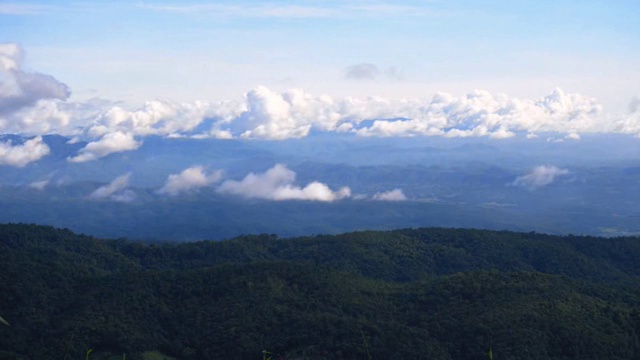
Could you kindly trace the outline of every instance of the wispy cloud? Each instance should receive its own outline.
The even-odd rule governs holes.
[[[380,72],[377,66],[373,64],[367,63],[359,63],[361,64],[350,65],[344,69],[344,76],[346,79],[359,80],[373,80],[378,76]]]
[[[179,4],[161,5],[155,4],[143,3],[138,6],[144,9],[181,14],[200,14],[204,13],[226,17],[247,18],[317,18],[335,16],[339,14],[337,9],[329,7],[308,6],[296,5],[260,4],[251,3],[240,5],[216,4]]]
[[[223,17],[244,18],[268,18],[291,19],[325,18],[344,17],[401,16],[434,16],[443,15],[443,12],[432,9],[427,6],[419,6],[399,5],[391,3],[378,2],[374,3],[356,4],[344,2],[337,2],[325,5],[318,5],[301,2],[297,4],[279,4],[272,2],[237,2],[232,5],[228,4],[193,3],[189,4],[180,3],[168,4],[161,4],[142,3],[137,6],[143,9],[181,14],[202,14],[215,15]]]
[[[569,170],[556,167],[556,166],[543,165],[536,167],[528,174],[516,178],[512,184],[516,186],[520,186],[531,190],[535,190],[547,186],[554,182],[557,177],[569,174]]]
[[[351,65],[343,69],[343,74],[345,79],[354,80],[376,80],[381,74],[391,80],[400,80],[404,79],[404,76],[399,68],[395,66],[386,67],[382,72],[377,65],[369,63],[361,63],[357,64]]]
[[[49,179],[42,179],[44,180],[40,180],[32,182],[28,185],[30,188],[42,191],[49,185],[50,181]]]
[[[100,187],[90,194],[88,198],[95,200],[108,200],[122,202],[129,202],[135,200],[136,196],[135,192],[127,189],[131,174],[129,173],[116,178],[108,184]]]
[[[51,9],[51,7],[46,5],[32,3],[18,2],[6,2],[4,3],[0,3],[0,15],[31,15],[40,14],[45,12]]]
[[[316,181],[310,183],[303,187],[294,185],[296,173],[285,166],[277,163],[274,167],[263,173],[251,173],[246,176],[241,181],[230,180],[226,180],[218,187],[217,191],[221,193],[240,196],[247,198],[254,198],[280,201],[287,200],[300,200],[330,202],[342,199],[351,196],[351,191],[348,187],[344,187],[336,191],[331,190],[327,185]]]

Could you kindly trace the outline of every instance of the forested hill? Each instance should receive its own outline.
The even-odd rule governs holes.
[[[146,244],[124,240],[101,240],[64,230],[34,225],[10,224],[0,226],[0,314],[11,326],[0,325],[0,359],[83,359],[91,348],[90,359],[171,359],[261,359],[263,349],[290,359],[489,359],[489,349],[496,359],[639,359],[640,351],[640,237],[608,238],[432,228],[279,239],[274,235],[246,236],[220,242]]]

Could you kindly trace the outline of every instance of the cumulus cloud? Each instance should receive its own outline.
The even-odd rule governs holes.
[[[241,196],[247,198],[254,198],[280,201],[285,200],[301,200],[331,202],[352,196],[349,187],[343,187],[337,191],[333,191],[325,184],[315,181],[310,183],[304,187],[294,186],[296,173],[281,164],[276,164],[274,167],[263,173],[249,173],[242,181],[228,180],[224,181],[216,190],[221,193]]]
[[[132,191],[127,189],[129,183],[129,179],[131,174],[129,173],[118,177],[108,184],[100,187],[90,194],[89,197],[90,199],[99,200],[108,200],[122,202],[129,202],[135,200],[136,194]]]
[[[576,135],[582,132],[600,132],[615,131],[609,122],[601,118],[601,106],[595,99],[577,94],[568,94],[559,89],[538,100],[523,100],[479,90],[458,97],[445,93],[439,93],[429,100],[390,99],[379,97],[338,99],[327,96],[313,96],[300,89],[290,90],[280,93],[261,86],[246,94],[246,109],[238,117],[218,123],[217,130],[230,137],[254,138],[276,140],[305,137],[313,130],[321,131],[352,132],[360,136],[395,137],[420,136],[469,137],[489,137],[499,139],[513,137],[518,133],[557,132]]]
[[[22,70],[23,50],[16,44],[0,44],[0,71],[8,81],[0,83],[0,115],[8,114],[23,108],[31,106],[38,102],[39,100],[50,99],[66,100],[70,95],[70,91],[67,85],[60,82],[50,75],[28,72]]]
[[[374,200],[383,201],[405,201],[408,199],[407,198],[401,189],[394,189],[389,191],[376,193],[373,197]]]
[[[208,186],[219,181],[222,177],[222,171],[218,170],[208,174],[202,166],[194,166],[184,170],[178,174],[170,174],[164,186],[158,190],[158,193],[171,196],[175,196],[181,193],[190,192],[200,188]]]
[[[39,136],[26,141],[19,145],[13,145],[11,141],[0,142],[0,165],[6,165],[18,167],[23,167],[32,162],[36,161],[49,154],[50,149],[40,136]]]
[[[24,55],[22,49],[19,45],[11,43],[0,44],[0,132],[39,135],[54,133],[64,135],[81,133],[92,118],[102,110],[98,101],[90,100],[81,103],[71,103],[65,102],[70,95],[68,86],[49,75],[23,70],[23,61]]]
[[[142,145],[142,141],[136,141],[132,133],[113,132],[115,133],[108,133],[98,140],[87,144],[84,148],[80,149],[77,155],[68,159],[69,161],[78,163],[96,160],[107,155],[114,153],[128,151],[137,149]]]
[[[360,64],[350,65],[344,69],[344,76],[346,79],[361,80],[373,80],[378,76],[380,72],[376,65],[368,63],[362,63]]]
[[[98,136],[115,131],[129,132],[141,136],[153,135],[168,136],[180,136],[193,133],[206,119],[215,119],[220,124],[226,123],[237,117],[245,108],[244,104],[234,101],[228,101],[213,103],[202,101],[196,101],[189,103],[177,103],[161,100],[147,101],[140,109],[129,110],[119,106],[114,106],[107,109],[98,115],[95,122],[87,131],[90,136]],[[217,129],[213,128],[211,134],[215,134]]]
[[[554,182],[557,177],[569,174],[569,170],[559,168],[555,166],[542,165],[536,167],[528,174],[516,178],[512,185],[519,186],[532,190],[534,190],[548,185]]]
[[[282,93],[275,92],[265,87],[259,87],[246,94],[246,109],[236,118],[231,121],[227,129],[234,137],[238,134],[243,138],[253,138],[275,140],[306,137],[312,128],[327,131],[334,130],[342,116],[333,99],[327,96],[314,97],[299,89],[292,89]]]
[[[362,136],[401,136],[438,135],[450,137],[485,136],[496,138],[512,137],[517,132],[589,132],[602,131],[606,124],[596,122],[602,109],[598,102],[594,99],[577,94],[567,94],[556,88],[550,95],[536,101],[511,98],[503,94],[494,95],[486,91],[477,90],[460,97],[445,93],[436,94],[429,103],[406,103],[404,107],[396,110],[396,115],[408,119],[403,121],[377,120],[370,126],[358,129],[357,133]]]

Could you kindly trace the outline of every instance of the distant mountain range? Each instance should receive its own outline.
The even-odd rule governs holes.
[[[112,153],[94,161],[70,162],[88,143],[54,135],[43,136],[42,141],[49,149],[48,155],[22,166],[0,165],[0,221],[39,222],[100,236],[157,239],[218,239],[250,233],[276,233],[286,236],[333,233],[363,229],[386,229],[409,226],[443,226],[542,231],[561,234],[625,235],[638,233],[640,164],[640,143],[635,138],[619,135],[583,136],[581,140],[559,140],[551,134],[534,139],[491,140],[475,138],[364,138],[351,135],[315,134],[304,139],[277,141],[145,137],[137,150]],[[15,135],[1,135],[0,142],[18,145],[31,138]]]

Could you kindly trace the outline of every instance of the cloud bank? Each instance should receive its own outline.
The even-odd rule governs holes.
[[[194,166],[184,170],[178,174],[173,174],[169,176],[164,186],[158,190],[158,193],[171,196],[175,196],[182,193],[191,192],[203,187],[205,187],[217,182],[222,178],[222,171],[218,170],[208,174],[206,172],[202,166]]]
[[[316,181],[310,183],[304,187],[294,186],[296,174],[285,166],[277,163],[274,167],[263,173],[250,173],[243,179],[239,181],[231,180],[224,181],[217,189],[218,193],[240,196],[247,198],[263,199],[280,201],[287,200],[300,200],[330,202],[346,198],[351,196],[351,190],[347,187],[343,187],[336,191],[332,191],[327,185]]]
[[[557,177],[569,174],[569,170],[559,168],[555,166],[542,165],[536,167],[529,173],[523,176],[516,178],[512,184],[516,186],[520,186],[531,190],[535,190],[547,186],[554,182]]]
[[[583,133],[616,133],[640,135],[640,112],[637,98],[631,101],[628,113],[617,116],[605,115],[599,102],[594,98],[557,89],[538,99],[523,99],[477,90],[458,96],[447,93],[438,93],[429,98],[395,99],[381,97],[345,98],[309,94],[302,89],[291,89],[279,92],[260,85],[249,91],[240,99],[217,101],[197,101],[178,103],[167,100],[152,100],[135,109],[109,101],[95,100],[67,102],[70,92],[68,86],[49,75],[23,70],[23,50],[16,44],[0,44],[0,132],[37,136],[54,133],[88,141],[88,145],[68,160],[72,162],[93,161],[113,153],[135,150],[141,145],[145,136],[279,140],[303,138],[315,132],[349,133],[365,137],[411,137],[420,136],[509,138],[516,136],[535,138],[538,133],[559,133],[562,138],[578,140]],[[344,68],[346,78],[369,79],[383,74],[376,65],[363,63]],[[11,150],[3,144],[3,164],[23,167],[24,161],[8,160],[7,152],[16,153],[19,149]],[[399,77],[398,69],[390,68],[383,72],[390,77]]]
[[[475,91],[460,97],[445,93],[436,94],[431,100],[386,99],[381,97],[336,99],[329,96],[313,96],[298,88],[280,93],[264,87],[259,87],[246,93],[243,105],[227,106],[224,119],[213,122],[209,136],[223,133],[226,137],[275,140],[307,137],[312,131],[327,132],[350,132],[360,136],[397,137],[417,136],[476,137],[509,138],[519,133],[554,132],[573,134],[584,132],[607,132],[612,130],[611,123],[600,119],[602,108],[596,100],[579,94],[568,94],[557,88],[549,95],[536,101],[511,98],[503,94],[495,95],[485,91]],[[134,127],[131,131],[139,133],[142,127]]]

